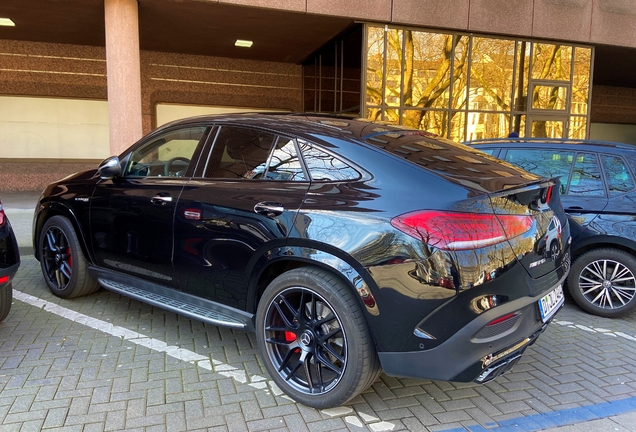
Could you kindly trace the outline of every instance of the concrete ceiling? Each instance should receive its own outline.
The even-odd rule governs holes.
[[[140,40],[141,49],[148,50],[281,62],[298,63],[352,23],[351,19],[230,5],[198,0],[139,0]],[[0,39],[5,39],[100,46],[105,45],[103,0],[0,0],[0,17],[10,18],[16,23],[16,27],[0,27]],[[636,49],[604,46],[597,46],[594,69],[594,84],[630,87],[636,88]],[[254,40],[253,48],[241,48],[233,46],[236,39]]]
[[[351,19],[228,5],[196,0],[139,0],[140,47],[144,50],[159,51],[282,62],[298,63],[352,23]],[[0,0],[0,17],[10,18],[16,23],[16,27],[0,27],[0,39],[5,39],[100,46],[105,46],[103,0]],[[233,46],[236,39],[245,39],[254,41],[252,48],[241,48]]]

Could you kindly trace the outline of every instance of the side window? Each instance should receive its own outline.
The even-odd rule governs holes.
[[[361,177],[360,173],[344,162],[324,151],[310,145],[306,141],[298,140],[305,164],[313,181],[334,181],[355,180]]]
[[[254,171],[254,175],[250,178],[262,178],[271,180],[294,181],[306,181],[307,179],[300,163],[294,140],[283,137],[278,137],[276,144],[270,157],[267,165],[267,169],[264,175],[259,165]]]
[[[610,195],[617,195],[634,189],[634,181],[623,159],[615,156],[601,155],[601,159],[607,182]]]
[[[478,148],[478,150],[484,153],[491,155],[493,155],[495,151],[495,149],[482,148]]]
[[[595,196],[604,196],[605,192],[600,170],[597,161],[596,155],[589,153],[577,153],[573,171],[568,190],[568,195]]]
[[[561,194],[565,194],[565,188],[568,182],[574,156],[574,152],[536,149],[508,149],[506,153],[505,160],[527,171],[537,175],[550,178],[555,177],[561,177],[561,185],[560,190]]]
[[[210,178],[224,178],[228,179],[257,178],[264,175],[269,155],[276,138],[275,134],[245,127],[222,126],[214,142],[203,177]]]
[[[129,157],[123,175],[127,177],[137,178],[152,177],[185,177],[198,145],[205,133],[207,127],[191,127],[168,132],[136,149]]]

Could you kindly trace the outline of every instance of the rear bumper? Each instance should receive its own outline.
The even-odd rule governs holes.
[[[18,263],[6,268],[0,268],[0,279],[6,277],[4,276],[8,276],[9,278],[8,282],[10,282],[17,271],[19,267],[20,263],[18,261]]]
[[[10,223],[7,221],[0,229],[0,277],[8,276],[12,277],[15,272],[16,272],[20,262],[20,257],[18,245]]]
[[[545,323],[541,319],[538,303],[539,297],[524,297],[498,307],[482,314],[442,344],[434,348],[425,350],[425,342],[421,346],[423,351],[411,352],[382,352],[378,353],[384,372],[388,375],[403,377],[463,382],[474,382],[484,383],[511,369],[528,346],[532,345],[538,337],[547,327],[554,315]],[[500,335],[484,339],[476,337],[485,326],[494,319],[509,313],[519,313],[520,317],[511,328]],[[556,287],[556,285],[542,294],[546,294]]]

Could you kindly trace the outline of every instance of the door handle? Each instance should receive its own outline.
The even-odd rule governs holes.
[[[283,213],[285,210],[284,206],[280,203],[274,202],[259,202],[254,207],[254,212],[264,215],[269,216],[277,216]]]
[[[583,207],[579,206],[571,206],[566,208],[568,209],[566,210],[578,212],[583,210]]]
[[[152,197],[150,201],[154,204],[163,206],[167,204],[168,203],[172,202],[172,197],[167,193],[159,193]]]

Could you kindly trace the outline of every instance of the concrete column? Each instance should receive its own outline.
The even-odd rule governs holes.
[[[109,126],[110,148],[112,154],[118,154],[142,137],[141,84],[140,69],[138,10],[137,0],[104,0],[107,72],[107,83],[109,118]]]

